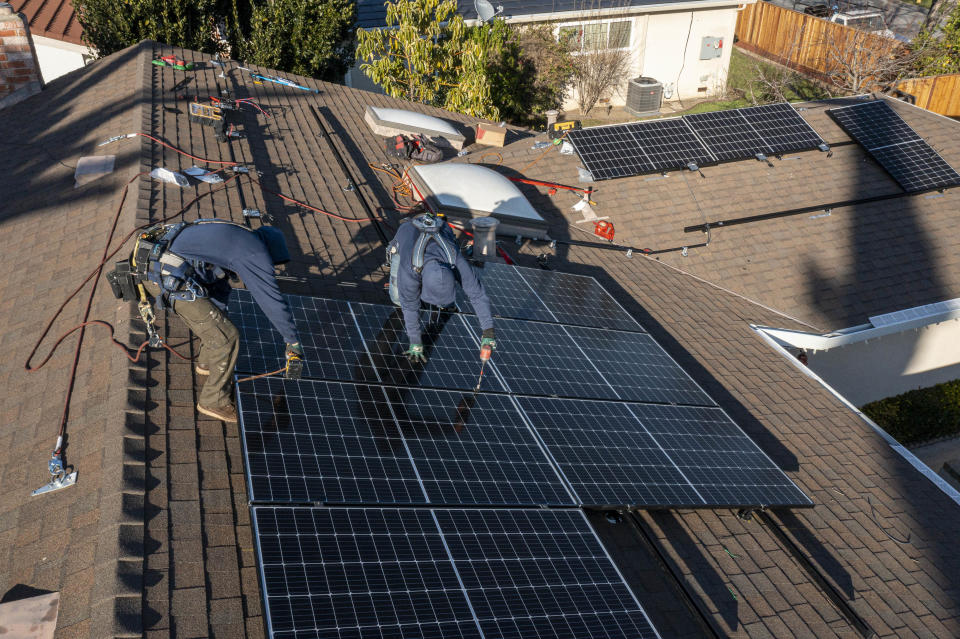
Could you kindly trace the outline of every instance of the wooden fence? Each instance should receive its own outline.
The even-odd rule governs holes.
[[[914,97],[916,105],[940,114],[953,117],[960,117],[960,74],[945,75],[904,80],[897,85],[897,89]]]
[[[860,56],[871,53],[879,57],[887,56],[899,44],[896,40],[869,33],[762,1],[744,7],[738,15],[735,34],[739,40],[739,46],[789,67],[820,78],[824,77],[846,63],[842,58]]]

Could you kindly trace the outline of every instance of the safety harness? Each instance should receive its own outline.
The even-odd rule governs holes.
[[[139,235],[129,259],[117,262],[115,270],[106,275],[116,297],[125,301],[137,301],[140,314],[146,325],[151,347],[158,347],[162,341],[155,329],[155,315],[151,299],[144,286],[144,282],[151,282],[160,289],[160,294],[154,298],[158,309],[163,309],[176,301],[192,302],[209,296],[200,274],[209,267],[199,261],[190,261],[168,249],[183,229],[189,226],[214,222],[234,225],[249,231],[247,227],[230,221],[212,218],[174,224],[158,224],[149,228]]]
[[[411,265],[415,272],[421,273],[424,266],[426,248],[431,241],[436,242],[443,252],[445,260],[451,268],[455,268],[457,251],[456,247],[451,245],[448,239],[444,238],[440,232],[445,222],[429,214],[422,214],[413,218],[410,223],[420,231],[415,243],[411,260]],[[393,241],[388,248],[388,259],[390,268],[389,293],[391,300],[395,305],[400,306],[398,280],[400,265],[399,247]]]

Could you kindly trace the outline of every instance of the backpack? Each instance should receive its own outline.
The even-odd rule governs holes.
[[[439,162],[443,157],[442,153],[438,147],[431,143],[422,135],[409,135],[399,134],[385,140],[386,151],[389,156],[407,160],[415,160],[426,163]]]

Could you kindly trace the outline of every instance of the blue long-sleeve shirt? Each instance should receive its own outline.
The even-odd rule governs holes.
[[[266,246],[256,234],[246,228],[227,222],[206,222],[184,227],[174,239],[168,249],[187,260],[198,260],[233,272],[240,278],[266,316],[288,344],[299,342],[299,337],[290,311],[279,289],[275,276],[273,262]]]
[[[397,287],[406,330],[411,344],[421,343],[420,315],[422,276],[414,270],[412,263],[414,247],[420,232],[412,223],[403,223],[390,244],[397,246],[399,254],[399,272],[397,276]],[[455,268],[459,276],[461,286],[469,299],[479,320],[482,330],[493,328],[493,319],[489,299],[473,268],[459,251],[455,251],[456,257]],[[424,255],[424,266],[433,259],[447,265],[446,256],[441,248],[434,241],[427,243]],[[455,249],[456,241],[452,229],[446,223],[439,232]]]

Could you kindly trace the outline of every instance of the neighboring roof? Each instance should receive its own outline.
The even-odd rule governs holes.
[[[831,308],[804,309],[803,296],[780,292],[771,278],[797,287],[807,278],[848,280],[846,265],[865,258],[880,269],[879,280],[916,280],[906,299],[931,297],[930,271],[950,270],[954,254],[938,250],[904,268],[922,230],[938,241],[953,230],[938,224],[945,203],[956,210],[957,194],[916,199],[899,259],[886,257],[895,223],[883,209],[834,210],[827,218],[796,217],[714,231],[710,247],[646,257],[592,247],[504,244],[520,263],[534,267],[541,253],[553,269],[594,275],[816,503],[813,509],[771,513],[748,522],[725,510],[641,512],[637,528],[597,525],[662,636],[801,637],[851,636],[855,630],[833,593],[881,637],[960,637],[960,556],[955,552],[960,506],[923,476],[852,410],[752,332],[750,323],[804,328],[778,311],[830,319]],[[67,457],[80,471],[78,486],[33,499],[28,491],[47,480],[44,464],[54,437],[70,361],[70,339],[48,367],[31,376],[9,366],[0,376],[0,495],[0,591],[18,583],[62,592],[60,636],[264,636],[264,626],[238,427],[198,417],[193,408],[198,387],[190,365],[163,351],[151,351],[146,366],[131,366],[94,327],[87,334],[68,430]],[[246,72],[209,67],[188,75],[148,64],[161,51],[200,63],[203,54],[144,43],[50,83],[45,91],[2,113],[0,139],[30,144],[0,158],[2,192],[21,193],[0,212],[0,257],[9,276],[0,285],[0,343],[20,362],[47,316],[97,261],[125,180],[152,167],[185,168],[195,162],[141,137],[97,148],[98,141],[137,130],[148,133],[196,156],[249,163],[263,186],[349,218],[366,218],[380,206],[393,218],[390,181],[366,165],[387,161],[381,140],[362,122],[366,105],[407,108],[471,126],[472,118],[305,78],[288,76],[320,94],[253,81]],[[801,205],[862,189],[889,189],[891,183],[855,146],[837,146],[831,159],[813,152],[766,167],[753,161],[704,168],[704,178],[674,174],[665,179],[632,178],[597,184],[597,211],[617,223],[617,239],[657,248],[691,242],[682,225],[763,210],[777,194]],[[141,177],[133,184],[117,233],[176,212],[241,221],[243,207],[274,214],[295,255],[279,280],[287,292],[384,303],[383,240],[374,225],[345,223],[291,205],[241,176],[221,190],[173,187]],[[253,96],[274,118],[244,112],[243,139],[219,145],[212,129],[190,122],[176,86],[189,76],[188,93],[214,96],[226,83],[236,96]],[[531,148],[535,139],[517,136],[502,152],[501,171],[521,171],[530,177],[575,183],[577,159]],[[573,235],[572,194],[551,196],[524,187],[557,238]],[[119,170],[75,191],[68,170],[50,158],[73,164],[79,156],[117,154]],[[953,147],[953,123],[907,107],[903,116],[938,147]],[[875,282],[866,268],[832,299],[873,300],[864,307],[891,306],[896,294],[871,295],[859,289]],[[93,315],[128,327],[133,309],[112,299],[101,284]],[[198,346],[180,320],[161,321],[161,333],[178,351],[195,356]],[[802,112],[831,142],[839,141],[818,107]],[[81,304],[73,304],[52,332],[56,336],[77,321]],[[473,146],[461,161],[482,161],[490,148]],[[338,150],[358,188],[349,191]],[[836,267],[820,260],[847,255]],[[114,627],[101,626],[109,609]]]
[[[82,29],[72,4],[71,0],[10,0],[15,11],[25,14],[32,35],[45,37],[78,45],[85,45],[82,39]]]
[[[579,15],[604,15],[612,11],[618,14],[634,13],[644,7],[660,7],[676,4],[689,4],[693,2],[710,2],[711,0],[599,0],[589,2],[578,0],[534,0],[527,2],[520,0],[490,0],[495,9],[502,7],[501,17],[509,21],[513,18],[521,19],[528,16],[550,16],[551,20],[558,20],[570,19]],[[374,28],[384,26],[386,13],[384,0],[358,0],[357,4],[358,16],[356,26],[363,28]],[[478,19],[474,0],[457,0],[457,12],[469,21]],[[732,1],[726,4],[736,6],[736,2]]]

